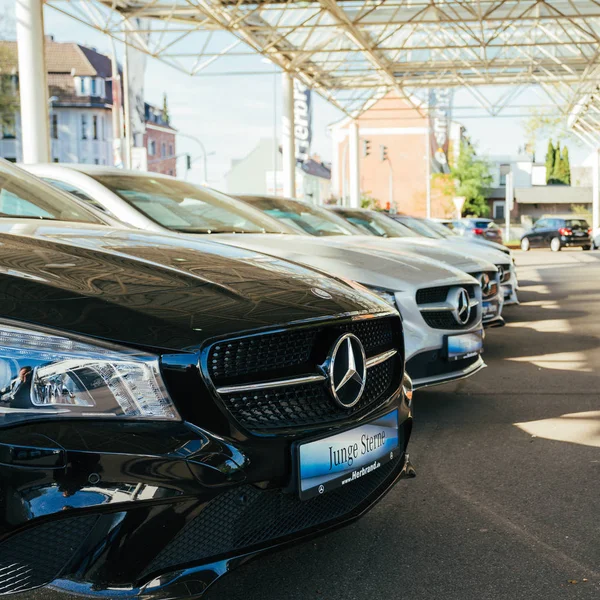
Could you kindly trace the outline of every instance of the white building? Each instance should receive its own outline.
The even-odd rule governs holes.
[[[58,43],[48,38],[45,45],[50,108],[50,129],[52,160],[56,162],[77,162],[108,165],[113,165],[111,106],[112,100],[111,63],[109,58],[89,48],[73,43]],[[4,127],[0,139],[0,156],[14,162],[22,160],[20,137],[20,117],[17,113],[14,122]],[[7,51],[13,73],[18,74],[17,48],[16,42],[0,42]]]

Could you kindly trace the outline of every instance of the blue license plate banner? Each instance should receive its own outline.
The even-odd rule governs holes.
[[[477,330],[479,331],[453,336],[448,336],[447,341],[447,354],[448,360],[457,360],[471,357],[480,354],[483,349],[483,330]]]
[[[396,410],[372,422],[336,435],[299,445],[299,486],[301,499],[307,499],[327,492],[344,485],[351,484],[375,471],[388,461],[399,455],[398,411]]]

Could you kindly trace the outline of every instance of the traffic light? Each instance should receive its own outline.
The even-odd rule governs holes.
[[[191,156],[190,154],[186,154],[186,168],[188,171],[191,170],[192,160],[191,161]]]
[[[362,140],[363,148],[363,157],[366,157],[370,155],[371,148],[371,144],[370,140],[364,139]]]
[[[384,145],[380,145],[380,158],[382,162],[388,160],[388,150],[387,146]]]

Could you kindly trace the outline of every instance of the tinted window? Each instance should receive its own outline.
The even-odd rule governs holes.
[[[316,236],[349,235],[355,235],[360,233],[344,220],[331,211],[303,202],[278,198],[243,196],[243,200],[259,210],[291,227],[298,232]]]
[[[65,182],[43,177],[42,179],[55,187],[71,194],[77,197],[97,210],[98,210],[116,218],[100,203],[86,194],[83,190]]]
[[[398,222],[386,215],[375,211],[345,210],[335,211],[342,216],[349,222],[368,234],[383,237],[421,237],[404,225]]]
[[[574,230],[589,230],[589,225],[587,221],[583,219],[570,219],[565,221],[565,226]]]
[[[549,220],[545,219],[540,219],[535,223],[534,228],[535,229],[544,229],[549,227]]]
[[[63,221],[70,221],[102,224],[102,222],[77,202],[65,194],[44,183],[35,177],[21,170],[11,166],[6,161],[0,161],[0,217],[11,217]]]
[[[422,220],[404,216],[402,217],[395,217],[396,221],[404,225],[416,233],[422,236],[430,238],[438,239],[444,236],[433,230],[427,223]]]
[[[88,174],[152,220],[164,227],[176,231],[194,233],[288,233],[288,231],[276,221],[240,201],[210,189],[173,179],[159,177],[131,175],[106,175],[91,173]]]

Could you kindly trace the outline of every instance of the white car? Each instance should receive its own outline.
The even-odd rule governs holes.
[[[443,253],[451,252],[463,254],[472,257],[477,257],[493,263],[498,268],[500,283],[508,283],[512,276],[513,264],[510,256],[491,248],[486,248],[482,246],[464,245],[450,245],[443,240],[427,238],[412,231],[404,225],[391,218],[387,214],[372,210],[341,207],[331,207],[331,211],[345,219],[358,229],[375,237],[394,240],[398,243],[420,252],[426,252],[431,256],[434,249]],[[502,304],[505,300],[505,290],[498,289]],[[510,296],[509,302],[514,301],[514,297]]]
[[[503,266],[500,273],[505,305],[519,304],[517,292],[519,286],[516,268],[511,250],[504,245],[477,237],[467,237],[459,236],[450,229],[439,222],[431,219],[420,218],[399,214],[389,214],[389,218],[391,218],[423,237],[435,240],[440,244],[446,245],[451,248],[461,248],[465,251],[476,251],[482,248],[502,252],[507,258],[508,271]]]
[[[339,238],[323,239],[302,235],[290,235],[294,230],[239,201],[214,191],[166,176],[84,165],[33,165],[25,168],[46,180],[100,207],[107,213],[132,226],[162,233],[171,232],[174,239],[184,234],[187,239],[194,235],[211,233],[211,240],[257,251],[289,260],[362,284],[398,308],[402,316],[405,333],[405,358],[415,389],[473,375],[485,366],[481,356],[483,340],[481,286],[477,280],[461,270],[400,250],[383,255],[372,247],[341,244]],[[473,272],[488,272],[497,277],[496,267],[485,261],[460,257],[463,266]]]
[[[499,285],[501,273],[505,261],[502,254],[500,258],[501,264],[489,270],[473,270],[473,260],[482,259],[489,265],[499,258],[497,254],[487,257],[482,257],[480,252],[469,252],[430,242],[426,238],[408,233],[408,237],[395,236],[385,237],[374,235],[369,229],[367,235],[333,211],[300,201],[268,196],[245,195],[238,198],[300,232],[319,237],[326,236],[330,241],[344,247],[350,244],[373,252],[378,256],[411,253],[418,256],[433,259],[463,270],[479,280],[482,288],[483,300],[483,322],[486,327],[499,326],[505,324],[502,318],[503,298]],[[359,209],[344,209],[357,212],[361,217],[367,213]],[[384,220],[389,221],[387,217],[380,215]],[[396,224],[392,220],[391,227]]]

